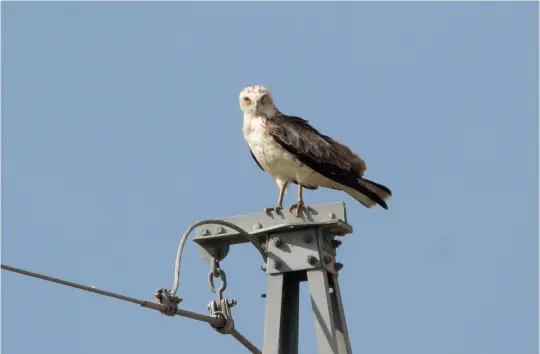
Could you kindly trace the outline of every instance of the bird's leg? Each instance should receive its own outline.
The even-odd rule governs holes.
[[[277,203],[275,208],[276,212],[278,212],[282,209],[283,209],[282,205],[285,192],[286,188],[286,184],[281,187],[280,186],[280,191]]]
[[[265,208],[264,210],[267,214],[271,212],[272,211],[276,211],[274,212],[278,213],[283,209],[282,204],[287,185],[287,183],[285,183],[279,186],[280,190],[278,200],[276,206],[272,208]]]
[[[302,194],[302,185],[298,183],[298,199],[297,203],[290,206],[289,211],[297,217],[300,217],[300,211],[303,209],[307,211],[307,210],[311,208],[305,204],[304,205]]]

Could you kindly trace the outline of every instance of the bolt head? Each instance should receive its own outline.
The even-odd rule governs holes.
[[[314,265],[315,264],[317,260],[315,256],[311,255],[310,254],[307,258],[307,260],[310,265]]]
[[[201,229],[201,235],[206,236],[210,234],[210,232],[206,229]]]
[[[310,244],[313,240],[313,239],[312,235],[308,235],[304,236],[304,239],[305,243]]]
[[[329,214],[328,218],[331,219],[336,219],[337,217],[337,215],[336,214],[332,212],[332,213]]]
[[[328,255],[325,255],[324,258],[324,262],[327,264],[331,263],[332,259],[333,258]]]
[[[342,241],[338,240],[332,240],[331,243],[334,248],[338,248],[342,243]]]
[[[220,226],[220,228],[219,226],[216,230],[216,233],[220,234],[225,232],[225,229],[224,228]]]
[[[261,265],[261,270],[266,272],[267,269],[266,264],[262,264],[264,265]]]
[[[336,263],[335,264],[335,270],[338,271],[342,270],[344,265],[343,264],[343,263],[338,262]]]
[[[274,268],[276,269],[280,269],[282,265],[280,261],[276,260],[274,260],[273,263]]]
[[[276,247],[280,247],[282,243],[281,239],[279,237],[275,237],[273,240],[273,242]]]
[[[253,225],[253,229],[257,230],[262,228],[262,225],[259,223],[257,223]]]

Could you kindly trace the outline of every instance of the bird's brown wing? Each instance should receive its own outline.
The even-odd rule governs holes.
[[[355,189],[385,208],[387,207],[385,201],[372,191],[359,182],[367,168],[364,161],[347,147],[327,136],[323,135],[310,125],[308,121],[299,117],[279,115],[266,120],[266,127],[268,132],[280,146],[295,156],[298,160],[318,173],[342,185]]]

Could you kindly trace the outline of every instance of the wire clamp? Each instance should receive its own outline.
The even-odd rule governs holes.
[[[216,300],[212,301],[208,304],[208,308],[210,315],[220,319],[220,322],[210,327],[214,328],[219,334],[230,334],[234,329],[234,322],[230,308],[236,306],[236,300],[231,300],[221,299],[220,304]]]
[[[165,310],[161,311],[164,315],[171,316],[175,316],[178,308],[178,304],[184,299],[178,297],[171,294],[170,290],[165,289],[160,287],[154,295],[154,297],[158,300],[160,304],[165,305]]]

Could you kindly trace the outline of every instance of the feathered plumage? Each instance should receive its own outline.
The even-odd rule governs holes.
[[[302,188],[315,189],[322,187],[343,190],[368,208],[372,208],[377,204],[387,210],[386,201],[391,198],[391,192],[387,187],[364,178],[364,173],[368,170],[365,161],[345,145],[321,133],[311,126],[307,120],[299,117],[284,115],[275,106],[271,96],[267,89],[261,86],[250,86],[242,91],[240,97],[240,105],[244,113],[244,123],[243,128],[244,136],[250,148],[252,156],[260,168],[272,176],[280,189],[280,195],[276,208],[267,209],[281,209],[284,190],[290,182],[299,184],[298,202],[295,206],[297,213],[303,207]]]

